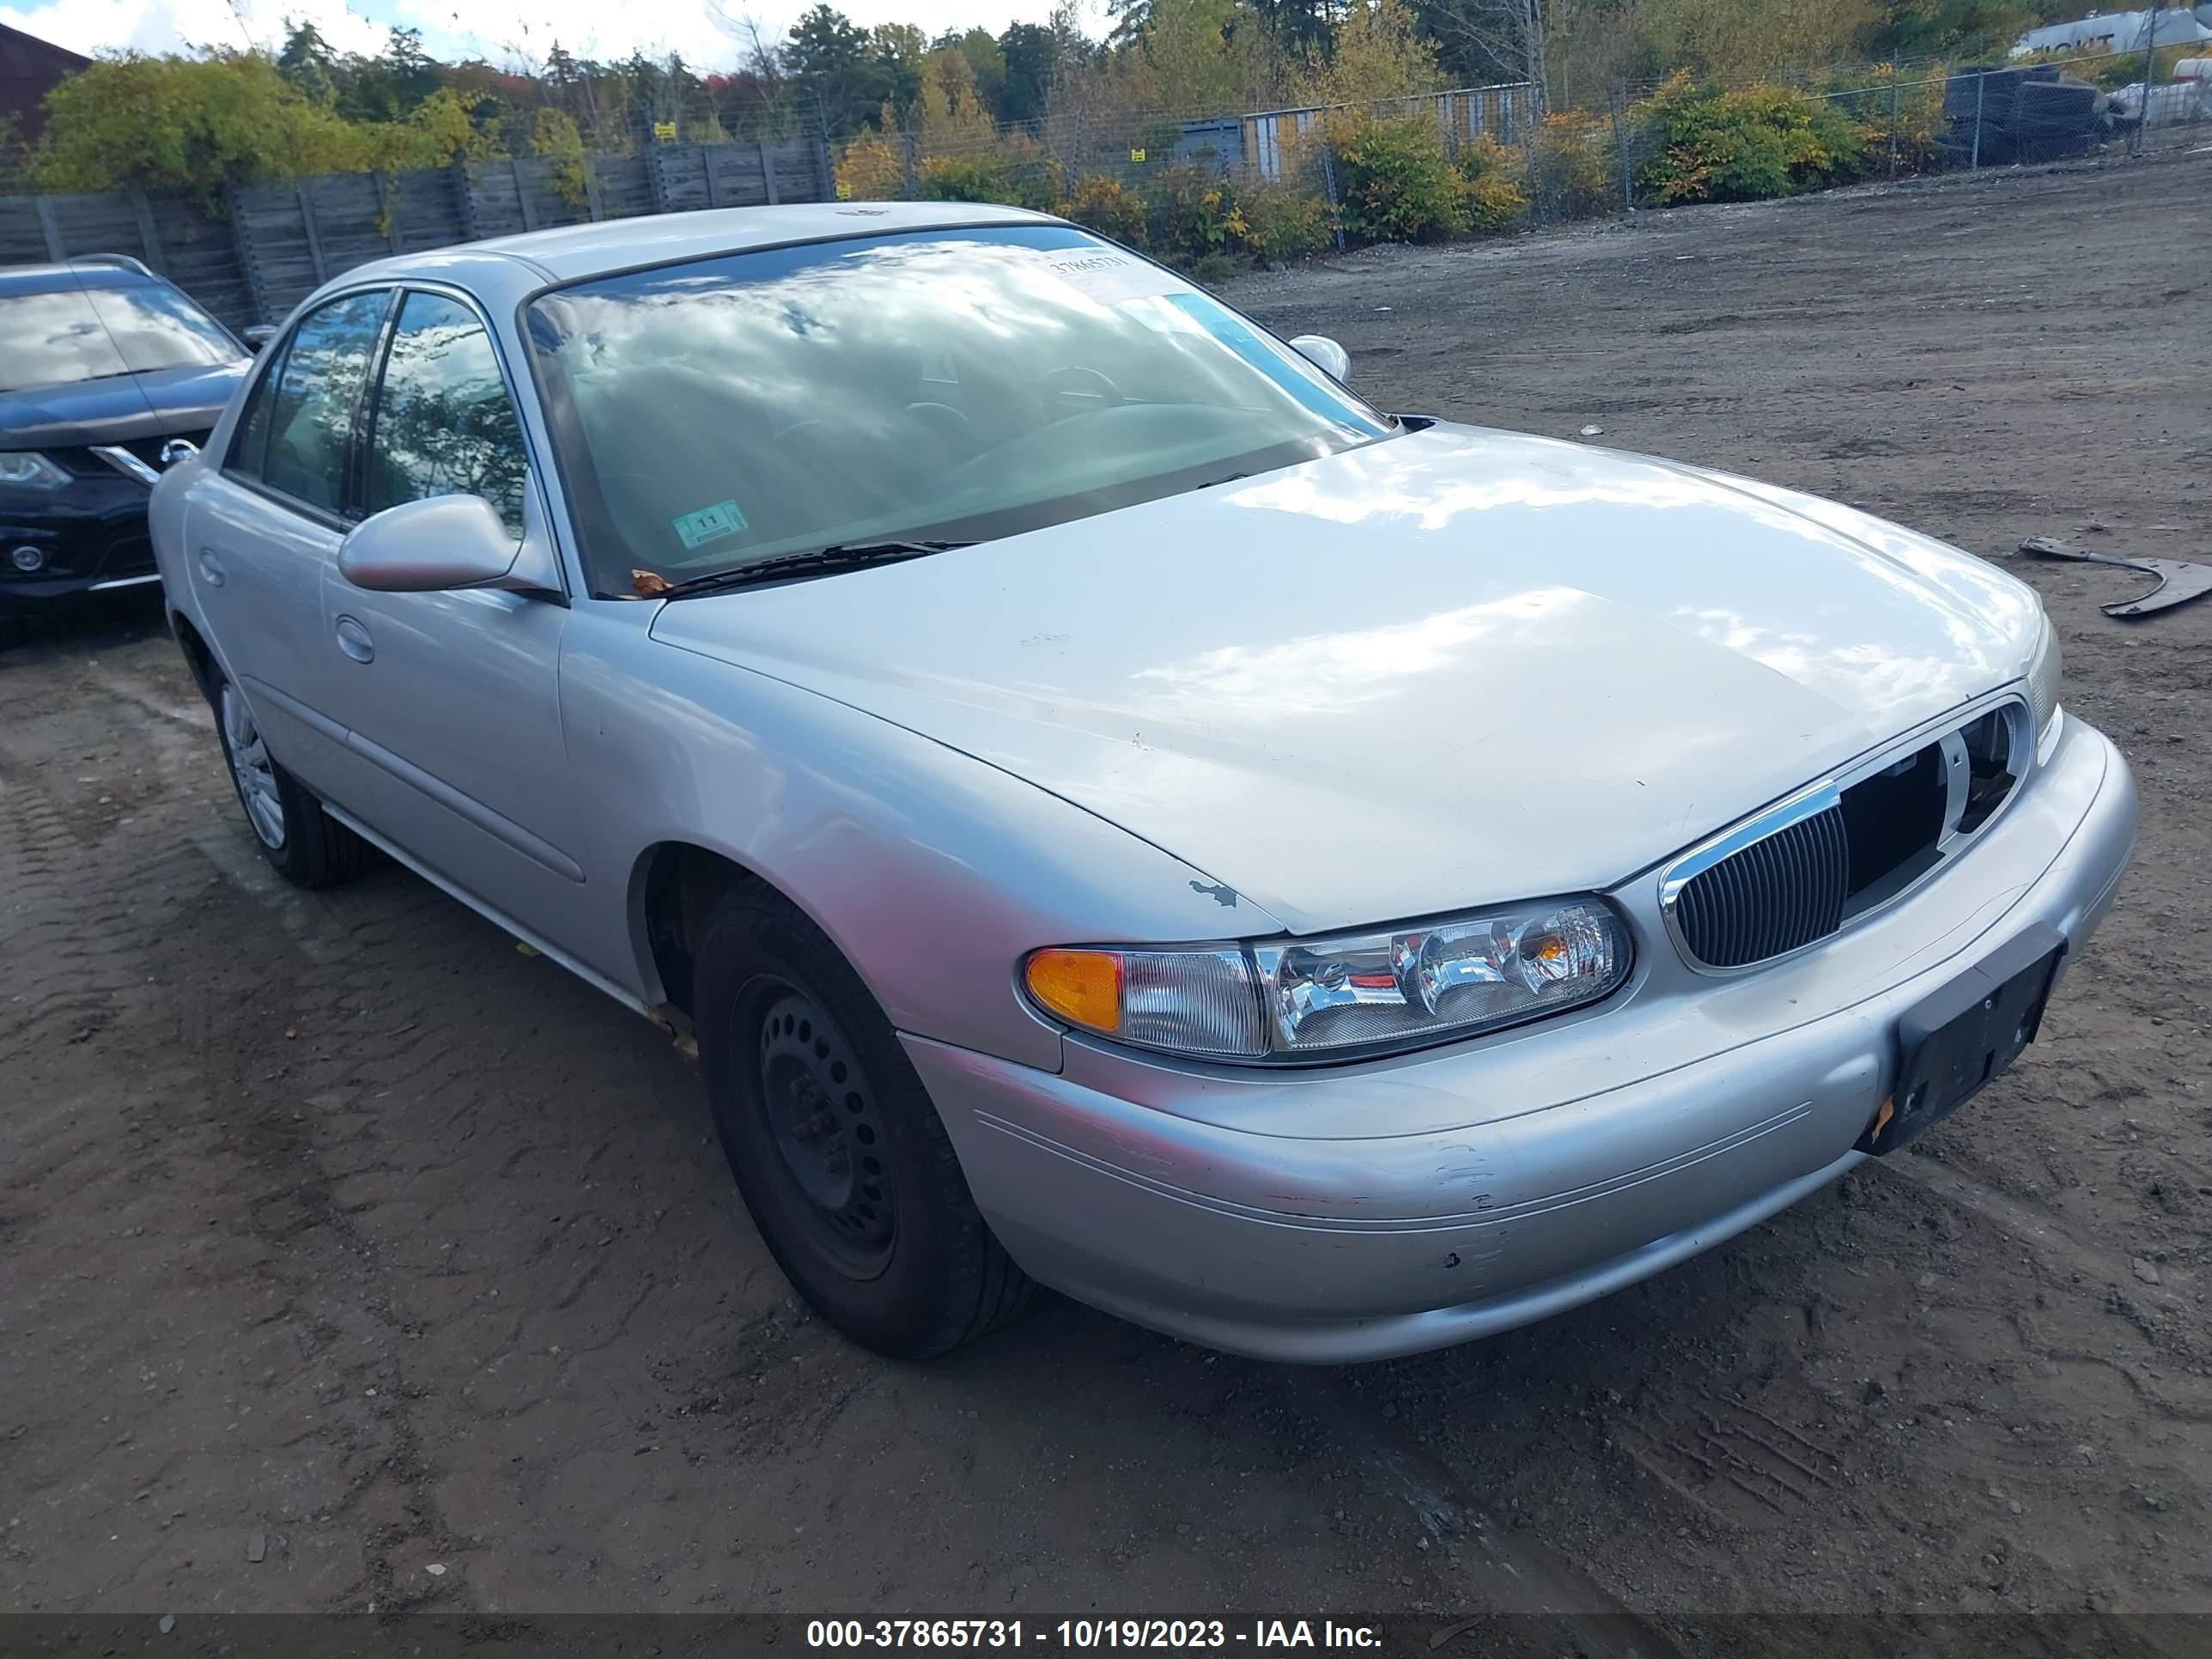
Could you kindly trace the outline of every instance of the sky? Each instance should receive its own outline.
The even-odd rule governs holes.
[[[0,0],[0,21],[85,54],[127,49],[158,53],[197,46],[281,45],[288,18],[307,18],[341,51],[374,52],[394,25],[420,28],[430,55],[447,60],[479,55],[495,63],[534,64],[556,40],[577,57],[623,58],[637,48],[658,56],[673,49],[700,70],[731,66],[738,54],[733,27],[749,15],[773,36],[805,10],[812,0],[664,0],[664,3],[609,3],[609,0]],[[1045,21],[1052,0],[831,0],[860,24],[911,21],[933,38],[946,27],[980,24],[996,33],[1013,21]],[[731,19],[731,28],[717,21],[716,5]]]

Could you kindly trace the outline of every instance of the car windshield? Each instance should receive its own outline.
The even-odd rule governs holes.
[[[746,252],[599,279],[541,297],[526,320],[595,591],[628,594],[641,569],[672,581],[828,546],[897,539],[988,540],[1328,454],[1389,436],[1395,425],[1265,331],[1170,272],[1067,226],[938,229]]]
[[[173,289],[151,285],[67,289],[0,296],[0,337],[9,348],[0,357],[0,392],[10,392],[164,369],[212,366],[237,362],[244,356],[239,345],[211,319]]]

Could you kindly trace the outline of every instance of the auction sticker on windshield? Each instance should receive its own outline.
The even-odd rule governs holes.
[[[1110,307],[1130,301],[1179,292],[1182,285],[1171,274],[1151,263],[1117,250],[1098,247],[1039,251],[1037,257],[1050,272],[1100,305]]]

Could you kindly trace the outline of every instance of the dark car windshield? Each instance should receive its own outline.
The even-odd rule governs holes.
[[[1067,226],[1023,226],[894,234],[755,252],[616,276],[547,295],[532,306],[528,325],[595,591],[627,593],[640,568],[673,580],[821,546],[898,538],[990,539],[1320,456],[1389,436],[1392,424],[1279,342],[1174,275]]]
[[[214,321],[175,289],[150,284],[125,287],[67,288],[47,292],[0,295],[0,392],[27,390],[154,370],[220,365],[242,360],[241,348]]]

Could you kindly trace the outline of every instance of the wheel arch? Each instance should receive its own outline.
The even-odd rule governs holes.
[[[632,940],[647,1000],[691,1016],[697,948],[712,911],[730,892],[749,888],[774,894],[804,915],[828,939],[831,935],[805,904],[757,869],[726,852],[696,841],[671,837],[644,848],[632,865],[628,905]]]
[[[184,612],[173,605],[169,610],[170,629],[180,648],[194,681],[202,695],[212,702],[216,676],[221,672],[220,665],[210,645],[191,619]]]

